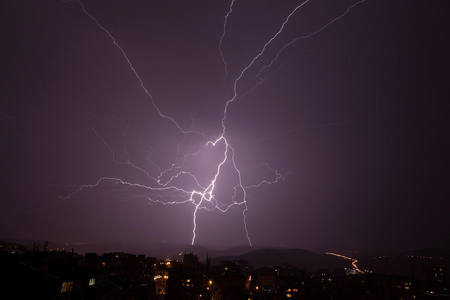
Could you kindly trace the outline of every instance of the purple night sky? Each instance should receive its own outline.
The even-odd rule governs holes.
[[[2,37],[0,127],[1,150],[0,207],[0,239],[45,239],[57,242],[168,242],[189,244],[193,241],[195,216],[195,244],[228,246],[248,244],[316,249],[343,247],[390,248],[450,247],[450,158],[449,90],[450,74],[450,6],[446,0],[418,1],[383,0],[349,1],[240,0],[228,1],[132,0],[37,1],[5,1],[0,5]]]

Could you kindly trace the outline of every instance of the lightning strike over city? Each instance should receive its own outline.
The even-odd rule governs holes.
[[[284,176],[276,170],[264,163],[272,174],[271,179],[265,179],[247,186],[243,183],[241,172],[235,161],[235,151],[228,140],[226,133],[227,114],[229,107],[239,96],[238,85],[241,80],[264,54],[273,41],[281,34],[289,22],[302,7],[308,4],[308,0],[296,6],[287,16],[279,28],[262,47],[261,49],[240,72],[238,77],[233,81],[233,97],[226,101],[221,121],[222,131],[215,140],[209,140],[194,153],[177,153],[177,157],[182,156],[182,160],[172,164],[170,168],[161,171],[156,178],[151,176],[142,168],[133,164],[130,160],[120,162],[116,160],[114,152],[108,143],[93,129],[95,134],[100,138],[111,153],[114,162],[127,165],[137,171],[146,173],[153,185],[144,185],[125,181],[119,178],[102,177],[94,185],[83,185],[68,196],[66,200],[75,196],[83,190],[88,189],[95,189],[102,181],[112,181],[116,184],[124,185],[128,187],[144,189],[145,193],[131,196],[145,198],[154,203],[177,205],[189,203],[194,206],[193,216],[192,245],[195,243],[198,213],[201,209],[211,211],[216,210],[225,213],[235,206],[242,206],[243,225],[248,244],[252,247],[252,243],[249,233],[246,220],[247,204],[247,189],[256,187],[266,184],[273,184],[283,180]],[[112,34],[91,14],[87,11],[83,1],[77,1],[83,11],[111,40],[138,81],[140,86],[148,97],[160,117],[169,120],[183,135],[196,134],[204,138],[204,134],[183,129],[173,118],[163,114],[156,104],[154,99],[140,77],[125,51],[118,43]],[[196,157],[205,152],[215,151],[215,148],[220,148],[219,153],[220,158],[215,164],[215,171],[204,181],[200,182],[197,174],[188,170],[184,167],[189,156]],[[258,74],[265,68],[270,68],[278,58],[281,51],[300,38],[307,38],[318,33],[333,22],[343,17],[356,5],[365,2],[360,1],[347,8],[345,12],[318,30],[305,36],[296,38],[281,48],[274,59],[272,57],[270,64],[262,67]],[[234,183],[227,188],[232,188],[231,201],[217,196],[218,187],[224,181],[223,177],[234,177]],[[227,65],[222,49],[222,42],[225,37],[228,18],[231,16],[234,0],[231,3],[223,25],[223,33],[219,42],[219,50],[225,69],[224,79],[227,77]],[[176,181],[183,180],[192,181],[191,185],[187,186]],[[227,166],[231,169],[231,174],[223,175]],[[175,194],[176,200],[172,200]],[[261,80],[258,85],[265,80]]]
[[[421,1],[329,0],[226,0],[222,1],[138,0],[56,0],[43,3],[28,0],[4,4],[2,26],[4,41],[2,93],[5,100],[0,106],[2,169],[0,238],[43,239],[71,242],[151,242],[194,246],[245,247],[266,246],[327,249],[329,255],[351,261],[356,269],[358,260],[339,254],[344,247],[376,248],[380,243],[395,248],[445,244],[441,237],[448,222],[449,169],[447,88],[449,59],[449,12],[436,0],[425,5]]]

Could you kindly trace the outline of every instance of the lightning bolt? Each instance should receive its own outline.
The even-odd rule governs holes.
[[[123,121],[124,131],[124,147],[123,151],[126,155],[126,160],[119,160],[116,156],[113,148],[97,129],[92,128],[92,133],[104,144],[115,163],[129,167],[134,170],[145,174],[148,182],[144,184],[129,181],[114,177],[105,176],[99,179],[94,183],[79,186],[63,199],[69,199],[93,189],[105,190],[109,195],[112,189],[117,197],[123,197],[127,199],[144,198],[153,203],[164,205],[184,205],[193,206],[193,226],[191,243],[195,244],[198,214],[199,210],[227,212],[234,207],[242,207],[242,213],[245,235],[250,247],[252,245],[247,224],[247,190],[284,181],[285,175],[265,163],[261,165],[272,174],[271,179],[267,178],[255,183],[245,185],[241,171],[236,162],[235,155],[235,150],[227,138],[226,125],[229,107],[232,103],[248,95],[258,86],[263,83],[264,79],[261,74],[267,69],[271,68],[275,61],[279,59],[282,52],[298,40],[313,36],[343,17],[355,6],[366,0],[362,0],[349,7],[345,12],[328,23],[310,34],[298,37],[283,46],[269,62],[253,75],[260,80],[246,93],[238,94],[238,87],[241,80],[255,65],[258,60],[266,53],[266,49],[276,40],[294,15],[311,0],[307,0],[294,7],[284,20],[275,34],[271,36],[261,49],[239,73],[233,82],[233,96],[225,102],[221,122],[221,131],[219,136],[209,141],[203,133],[182,128],[175,119],[165,114],[160,110],[151,94],[123,49],[117,42],[113,35],[89,12],[81,0],[75,0],[80,6],[85,15],[95,23],[97,27],[105,33],[117,49],[160,117],[169,121],[183,135],[183,139],[178,145],[175,162],[169,168],[162,170],[158,168],[158,174],[153,176],[144,168],[133,162],[132,157],[127,148],[130,129]],[[197,163],[205,154],[218,152],[212,174],[207,180],[190,169],[190,165]],[[233,11],[234,0],[232,0],[224,19],[222,34],[218,43],[218,48],[224,67],[224,79],[228,76],[228,64],[222,50],[222,44],[226,36],[226,31],[229,17]],[[233,182],[231,186],[232,195],[228,202],[219,197],[218,186],[223,184],[226,172],[231,172],[233,176]],[[200,136],[204,142],[200,147],[195,150],[183,152],[181,148],[190,135]],[[151,152],[147,160],[154,166],[158,166],[150,159]]]
[[[227,71],[228,65],[225,59],[222,49],[222,42],[226,34],[226,29],[229,15],[232,13],[235,0],[232,0],[230,4],[228,13],[225,15],[224,19],[223,30],[222,35],[219,41],[219,45],[218,49],[223,63],[224,65],[224,70],[225,74],[224,75],[224,79],[226,79],[227,75]]]

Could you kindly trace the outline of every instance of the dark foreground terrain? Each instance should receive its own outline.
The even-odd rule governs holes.
[[[237,248],[226,250],[209,250],[214,256],[206,255],[202,257],[191,251],[175,252],[176,248],[173,244],[165,258],[142,254],[133,254],[121,251],[80,253],[73,249],[67,250],[48,243],[39,244],[35,242],[32,247],[10,242],[2,241],[0,245],[0,299],[170,299],[381,299],[450,299],[450,251],[446,249],[431,249],[403,252],[383,252],[342,251],[338,253],[317,253],[301,249],[274,249],[260,248],[252,249]],[[199,253],[208,252],[207,248],[198,248]]]

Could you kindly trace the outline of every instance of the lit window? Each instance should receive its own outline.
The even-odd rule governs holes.
[[[286,294],[287,299],[288,298],[291,298],[293,296],[290,294]]]
[[[61,290],[61,293],[68,292],[72,291],[73,287],[73,281],[68,281],[70,282],[63,282]]]
[[[95,278],[91,278],[89,281],[89,286],[91,286],[95,285]]]

